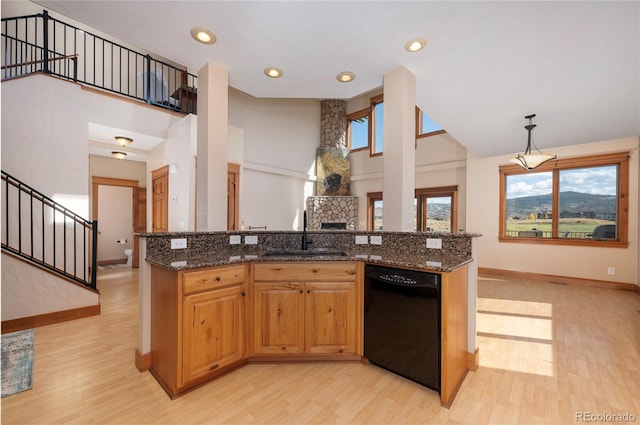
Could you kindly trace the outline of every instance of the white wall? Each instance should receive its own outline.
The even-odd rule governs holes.
[[[137,161],[121,160],[109,157],[89,155],[89,168],[91,177],[101,177],[123,179],[138,181],[138,187],[146,187],[146,163]]]
[[[305,198],[313,194],[315,174],[315,155],[320,142],[320,101],[312,99],[259,99],[230,88],[229,95],[229,125],[234,128],[234,143],[238,144],[243,132],[243,159],[240,177],[240,222],[246,230],[251,226],[267,226],[267,230],[302,230],[302,212],[305,207]]]
[[[195,181],[196,173],[195,146],[194,142],[196,129],[195,122],[197,117],[193,115],[187,115],[168,128],[166,141],[156,146],[148,155],[146,180],[147,194],[147,230],[151,232],[152,224],[153,198],[151,172],[166,165],[170,166],[169,176],[168,231],[195,231]]]
[[[2,278],[1,317],[3,321],[90,306],[99,305],[99,295],[80,286],[72,284],[67,281],[17,259],[10,255],[2,253],[1,257],[2,263]]]
[[[612,152],[631,151],[629,187],[629,235],[630,243],[628,248],[617,248],[511,243],[498,242],[499,210],[499,166],[506,164],[513,155],[484,158],[477,158],[469,155],[467,162],[467,230],[484,234],[479,240],[479,267],[607,281],[638,284],[638,171],[639,159],[638,150],[639,142],[637,138],[619,140],[564,147],[552,150],[559,158]],[[616,273],[613,277],[607,274],[608,267],[616,267]]]

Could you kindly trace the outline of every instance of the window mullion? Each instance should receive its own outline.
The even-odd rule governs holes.
[[[557,240],[559,233],[559,195],[559,169],[553,170],[552,179],[553,188],[552,189],[552,238]]]

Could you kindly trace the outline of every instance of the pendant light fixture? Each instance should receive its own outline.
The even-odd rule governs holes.
[[[532,130],[537,126],[531,122],[536,115],[532,114],[524,117],[529,120],[529,124],[524,127],[528,132],[528,140],[526,149],[523,154],[519,154],[515,157],[510,159],[509,162],[522,166],[525,169],[529,171],[534,169],[548,161],[557,158],[557,155],[545,154],[539,151],[532,139]],[[532,153],[532,143],[537,152]]]
[[[112,151],[111,153],[113,157],[120,160],[124,159],[127,155],[125,152],[117,151]]]

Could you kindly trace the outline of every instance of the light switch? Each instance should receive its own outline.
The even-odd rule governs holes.
[[[231,234],[229,243],[232,245],[240,244],[241,242],[241,236],[239,235],[232,235]]]
[[[252,236],[246,235],[244,241],[245,245],[256,245],[258,242],[258,237],[255,235],[250,235]]]
[[[355,238],[355,244],[359,245],[360,244],[368,244],[368,236],[366,235],[356,235]]]
[[[370,239],[370,243],[373,245],[381,245],[382,243],[382,236],[380,235],[376,235],[378,236],[371,236]]]

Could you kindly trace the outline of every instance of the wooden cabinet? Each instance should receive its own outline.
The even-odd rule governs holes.
[[[468,268],[466,265],[448,273],[442,273],[441,298],[441,402],[444,406],[450,406],[468,371],[467,365],[468,311]]]
[[[362,337],[362,293],[361,264],[346,263],[264,263],[254,264],[254,303],[253,354],[258,356],[263,355],[361,355],[363,346]]]
[[[244,363],[247,357],[246,342],[246,286],[247,264],[189,271],[173,271],[151,266],[151,372],[171,397]]]
[[[228,288],[218,289],[192,295],[185,296],[183,302],[182,378],[181,383],[186,384],[193,380],[207,375],[211,372],[242,361],[244,354],[244,304],[245,294],[243,285],[238,285]]]

